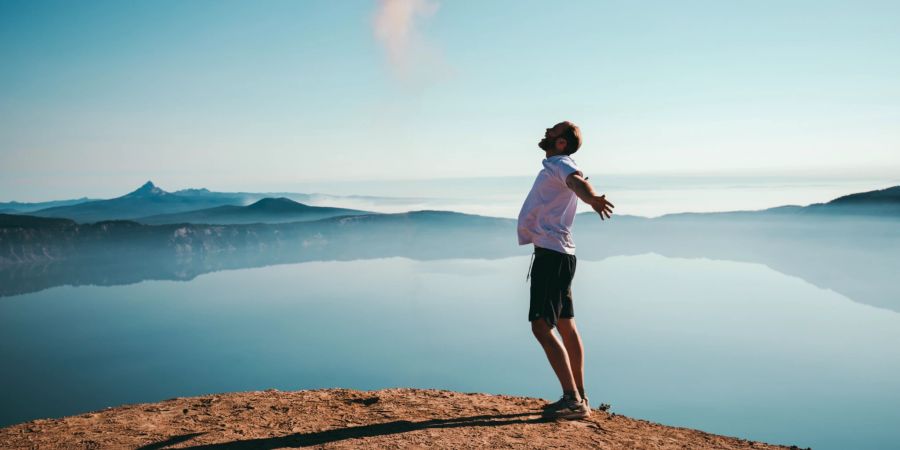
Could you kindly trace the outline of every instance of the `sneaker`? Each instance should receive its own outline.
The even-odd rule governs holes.
[[[560,399],[555,402],[546,405],[541,408],[545,411],[549,411],[561,409],[569,400],[570,397],[568,395],[564,394]]]
[[[560,419],[577,419],[589,416],[590,412],[584,401],[577,401],[574,396],[564,395],[560,400],[544,407],[543,415],[545,418]]]

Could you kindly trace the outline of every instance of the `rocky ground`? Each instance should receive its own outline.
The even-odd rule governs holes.
[[[540,418],[540,410],[547,402],[541,399],[437,390],[398,388],[373,391],[334,389],[291,391],[270,390],[175,398],[155,403],[129,404],[64,418],[34,420],[0,429],[0,447],[7,449],[118,449],[122,448],[141,449],[273,449],[303,447],[338,448],[527,448],[676,449],[766,449],[792,448],[712,434],[692,429],[667,426],[594,409],[587,420],[549,421]]]

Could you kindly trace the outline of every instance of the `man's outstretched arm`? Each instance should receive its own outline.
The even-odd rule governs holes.
[[[604,195],[598,195],[592,186],[582,175],[580,171],[570,174],[566,179],[566,184],[576,195],[580,199],[591,206],[600,216],[603,221],[604,218],[610,218],[614,205],[606,200]]]

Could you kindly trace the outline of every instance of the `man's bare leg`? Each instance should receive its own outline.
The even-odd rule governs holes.
[[[584,371],[583,344],[575,324],[574,318],[559,318],[557,326],[558,330],[561,337],[567,353],[570,365],[570,370],[579,393],[583,396],[584,392]]]
[[[542,317],[531,321],[533,333],[543,348],[549,361],[551,366],[559,380],[562,388],[564,392],[572,392],[576,397],[580,398],[579,392],[576,387],[575,379],[573,377],[568,356],[566,350],[557,338],[552,332],[552,329]]]

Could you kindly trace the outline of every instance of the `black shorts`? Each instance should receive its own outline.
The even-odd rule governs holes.
[[[555,327],[559,318],[574,318],[574,311],[571,284],[576,268],[576,256],[535,246],[532,265],[530,269],[530,277],[531,281],[530,294],[529,322],[543,317],[551,328]]]

